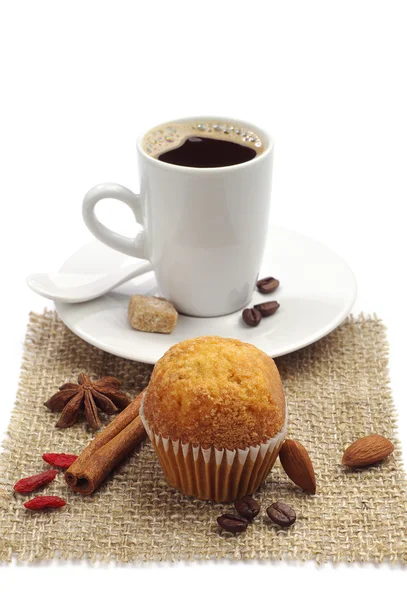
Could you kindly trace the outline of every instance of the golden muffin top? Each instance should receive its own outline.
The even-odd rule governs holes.
[[[234,339],[211,336],[190,339],[172,346],[156,364],[144,396],[144,414],[154,432],[175,440],[180,439],[184,443],[200,444],[205,447],[213,445],[219,448],[237,449],[259,444],[276,435],[282,429],[285,419],[285,401],[280,376],[273,360],[254,346]]]

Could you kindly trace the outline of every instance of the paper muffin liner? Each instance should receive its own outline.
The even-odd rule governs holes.
[[[261,445],[249,446],[244,449],[229,450],[225,448],[219,449],[213,446],[206,448],[166,437],[153,430],[146,419],[143,408],[144,400],[143,396],[140,409],[140,416],[149,437],[155,449],[168,484],[186,495],[205,500],[212,500],[218,502],[230,502],[236,499],[253,493],[263,483],[275,462],[286,434],[287,424],[287,413],[281,431]]]

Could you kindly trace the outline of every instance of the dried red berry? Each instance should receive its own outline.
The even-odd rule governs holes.
[[[62,507],[66,505],[66,501],[61,498],[57,496],[37,496],[24,503],[24,505],[27,509],[32,511],[41,510],[48,508],[58,508]]]
[[[46,453],[42,455],[44,461],[53,466],[64,468],[69,468],[72,464],[77,458],[77,455],[68,454],[62,453]]]
[[[16,492],[23,493],[31,492],[39,487],[44,486],[53,481],[58,473],[58,470],[52,469],[42,473],[21,479],[14,485],[14,489]]]

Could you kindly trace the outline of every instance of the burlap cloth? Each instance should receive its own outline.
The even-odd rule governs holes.
[[[316,471],[318,488],[316,496],[308,496],[291,483],[277,463],[263,488],[255,495],[262,505],[262,513],[243,535],[219,534],[216,518],[226,507],[184,497],[167,486],[149,441],[90,498],[80,496],[68,489],[61,474],[47,489],[47,493],[60,495],[67,500],[67,506],[58,512],[31,513],[23,508],[24,496],[13,493],[13,484],[20,478],[44,470],[41,454],[47,451],[77,453],[91,440],[92,434],[82,421],[66,431],[53,427],[58,417],[42,405],[63,381],[73,380],[82,370],[94,377],[114,374],[123,381],[125,390],[135,395],[148,383],[151,367],[111,356],[90,346],[73,335],[51,311],[41,315],[31,314],[18,394],[0,461],[0,560],[9,561],[15,555],[19,560],[30,561],[50,558],[130,561],[214,559],[313,559],[318,562],[341,561],[407,562],[407,489],[400,457],[400,446],[396,438],[396,417],[387,376],[387,345],[384,326],[377,318],[352,318],[327,337],[309,347],[277,360],[289,405],[289,436],[300,440],[308,449]],[[345,447],[355,439],[373,432],[384,434],[395,443],[395,453],[382,464],[366,470],[349,471],[341,466],[341,456]],[[292,528],[284,530],[272,525],[264,514],[266,506],[280,499],[296,508],[297,520]]]

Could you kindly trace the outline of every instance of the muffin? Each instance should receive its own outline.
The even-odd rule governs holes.
[[[254,346],[234,339],[206,336],[187,340],[172,346],[156,364],[141,404],[140,415],[157,454],[168,483],[183,493],[202,499],[226,502],[254,492],[267,476],[275,461],[284,438],[286,427],[286,405],[280,377],[274,361]]]

